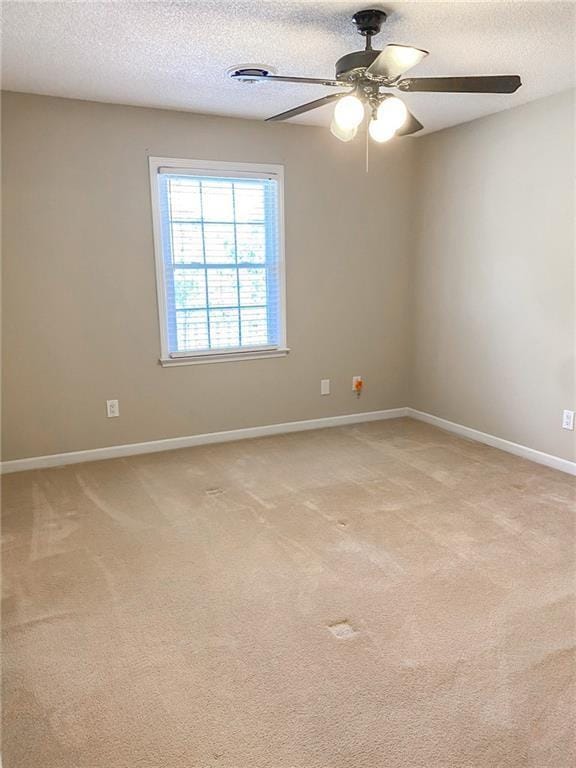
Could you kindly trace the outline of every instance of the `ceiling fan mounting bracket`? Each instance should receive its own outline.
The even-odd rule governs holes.
[[[387,20],[387,15],[384,11],[376,9],[368,9],[357,12],[353,16],[353,21],[359,33],[363,36],[370,37],[380,33],[382,24]]]

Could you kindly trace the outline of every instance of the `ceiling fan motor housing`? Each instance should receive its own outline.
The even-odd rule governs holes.
[[[336,63],[336,78],[346,81],[353,81],[359,78],[378,56],[382,52],[378,50],[362,50],[347,54],[339,59]]]

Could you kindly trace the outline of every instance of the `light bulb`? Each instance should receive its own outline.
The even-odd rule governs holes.
[[[408,111],[401,99],[394,97],[389,97],[379,105],[377,113],[377,120],[390,125],[396,130],[403,126],[408,116]]]
[[[387,141],[393,137],[395,133],[395,128],[389,123],[385,122],[380,119],[376,120],[372,119],[369,124],[369,132],[372,139],[379,143],[382,143]]]
[[[334,116],[335,121],[342,130],[350,130],[358,127],[364,116],[364,107],[362,102],[356,97],[351,94],[340,99],[335,107]]]
[[[337,138],[343,142],[347,142],[353,139],[356,135],[358,130],[356,127],[349,129],[342,129],[339,125],[335,119],[333,119],[330,128],[331,133]]]

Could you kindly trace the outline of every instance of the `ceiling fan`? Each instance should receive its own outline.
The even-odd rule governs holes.
[[[369,127],[370,136],[377,142],[386,141],[396,135],[403,136],[422,131],[423,125],[408,110],[402,100],[396,96],[381,92],[381,88],[389,89],[396,88],[403,92],[484,93],[512,94],[522,85],[519,75],[501,75],[454,77],[400,78],[409,70],[418,64],[428,55],[428,51],[405,45],[389,44],[382,50],[372,49],[372,37],[380,32],[382,25],[388,16],[383,10],[369,9],[357,12],[352,18],[358,32],[366,38],[365,49],[344,55],[336,63],[335,79],[281,76],[259,67],[247,67],[230,70],[229,74],[234,79],[246,82],[268,81],[317,84],[347,89],[323,97],[270,117],[268,121],[286,120],[330,103],[336,102],[331,132],[344,142],[353,139],[363,119],[366,106],[371,116]]]

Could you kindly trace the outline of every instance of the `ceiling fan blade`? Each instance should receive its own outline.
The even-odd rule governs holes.
[[[285,120],[315,109],[337,100],[342,96],[346,95],[346,91],[342,93],[330,94],[319,99],[315,100],[278,114],[266,119],[266,121],[278,121]]]
[[[230,75],[231,78],[246,81],[275,81],[297,83],[304,83],[338,87],[353,87],[353,84],[333,79],[326,79],[299,77],[271,75],[257,74],[251,74],[243,73],[241,70]]]
[[[408,112],[408,116],[405,122],[400,129],[396,131],[396,136],[404,136],[413,134],[423,129],[424,127],[414,115],[410,112]]]
[[[428,55],[427,51],[409,46],[390,44],[385,47],[379,55],[367,69],[365,73],[368,77],[372,77],[377,78],[382,77],[391,81],[395,80],[407,71],[419,63]]]
[[[400,90],[412,92],[444,92],[467,93],[489,93],[510,94],[515,92],[522,84],[519,75],[500,75],[494,76],[451,77],[411,78],[402,80],[396,85]]]

